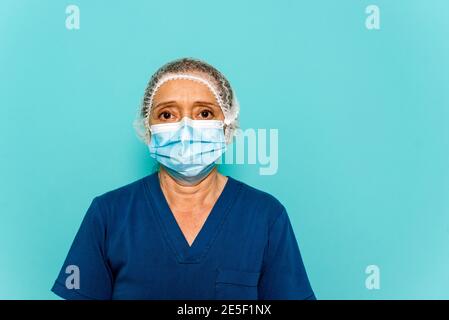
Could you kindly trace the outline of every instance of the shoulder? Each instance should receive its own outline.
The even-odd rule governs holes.
[[[126,184],[110,190],[100,194],[95,197],[101,201],[105,201],[107,202],[114,201],[127,200],[134,197],[142,192],[142,188],[144,183],[144,181],[147,177],[142,178],[138,179]]]
[[[148,176],[138,179],[126,184],[99,194],[93,198],[85,218],[87,222],[107,229],[109,237],[120,232],[126,226],[128,219],[132,218],[132,215],[138,212],[142,211],[142,206],[145,202],[144,188],[145,180]]]
[[[144,197],[144,186],[145,180],[149,177],[145,175],[145,177],[134,180],[131,182],[113,189],[101,193],[94,197],[92,202],[95,203],[106,216],[110,216],[113,215],[116,219],[115,215],[118,213],[122,214],[130,209],[135,205],[143,201]]]
[[[244,201],[243,202],[247,210],[244,211],[252,211],[257,212],[258,216],[264,215],[268,222],[272,222],[276,219],[283,214],[286,214],[286,210],[284,206],[279,199],[275,196],[265,191],[246,183],[231,177],[240,187],[240,201]]]

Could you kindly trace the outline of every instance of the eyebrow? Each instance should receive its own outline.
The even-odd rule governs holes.
[[[217,104],[205,101],[195,101],[195,104],[203,104],[212,106],[219,107]]]
[[[176,101],[172,100],[170,101],[162,102],[157,104],[153,109],[154,110],[165,105],[176,103]],[[205,101],[196,101],[193,103],[198,104],[203,104],[216,107],[218,108],[219,106],[217,104]]]
[[[162,106],[169,104],[176,103],[176,101],[168,101],[159,103],[155,106],[154,105],[154,109],[155,109]]]

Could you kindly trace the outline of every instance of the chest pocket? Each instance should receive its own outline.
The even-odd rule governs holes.
[[[260,273],[258,272],[250,272],[237,270],[223,269],[218,269],[218,271],[215,283],[215,299],[222,300],[257,300],[258,296],[258,284]]]

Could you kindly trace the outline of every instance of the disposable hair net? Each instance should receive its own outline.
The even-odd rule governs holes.
[[[225,138],[227,143],[231,143],[238,127],[239,104],[236,96],[228,80],[217,69],[203,61],[191,58],[183,58],[168,63],[164,65],[155,72],[151,78],[145,90],[143,99],[134,122],[134,126],[140,139],[148,145],[151,138],[150,133],[149,122],[154,96],[159,88],[167,81],[179,79],[186,79],[199,82],[205,84],[211,91],[214,95],[224,115],[225,133]]]

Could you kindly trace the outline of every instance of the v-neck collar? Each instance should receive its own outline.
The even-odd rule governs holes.
[[[145,177],[145,183],[150,196],[149,198],[153,205],[153,210],[163,226],[163,231],[176,256],[179,263],[199,263],[209,250],[222,227],[226,217],[232,206],[239,190],[239,185],[238,181],[227,175],[228,179],[223,189],[202,227],[190,247],[170,208],[161,188],[158,175],[158,171]]]

